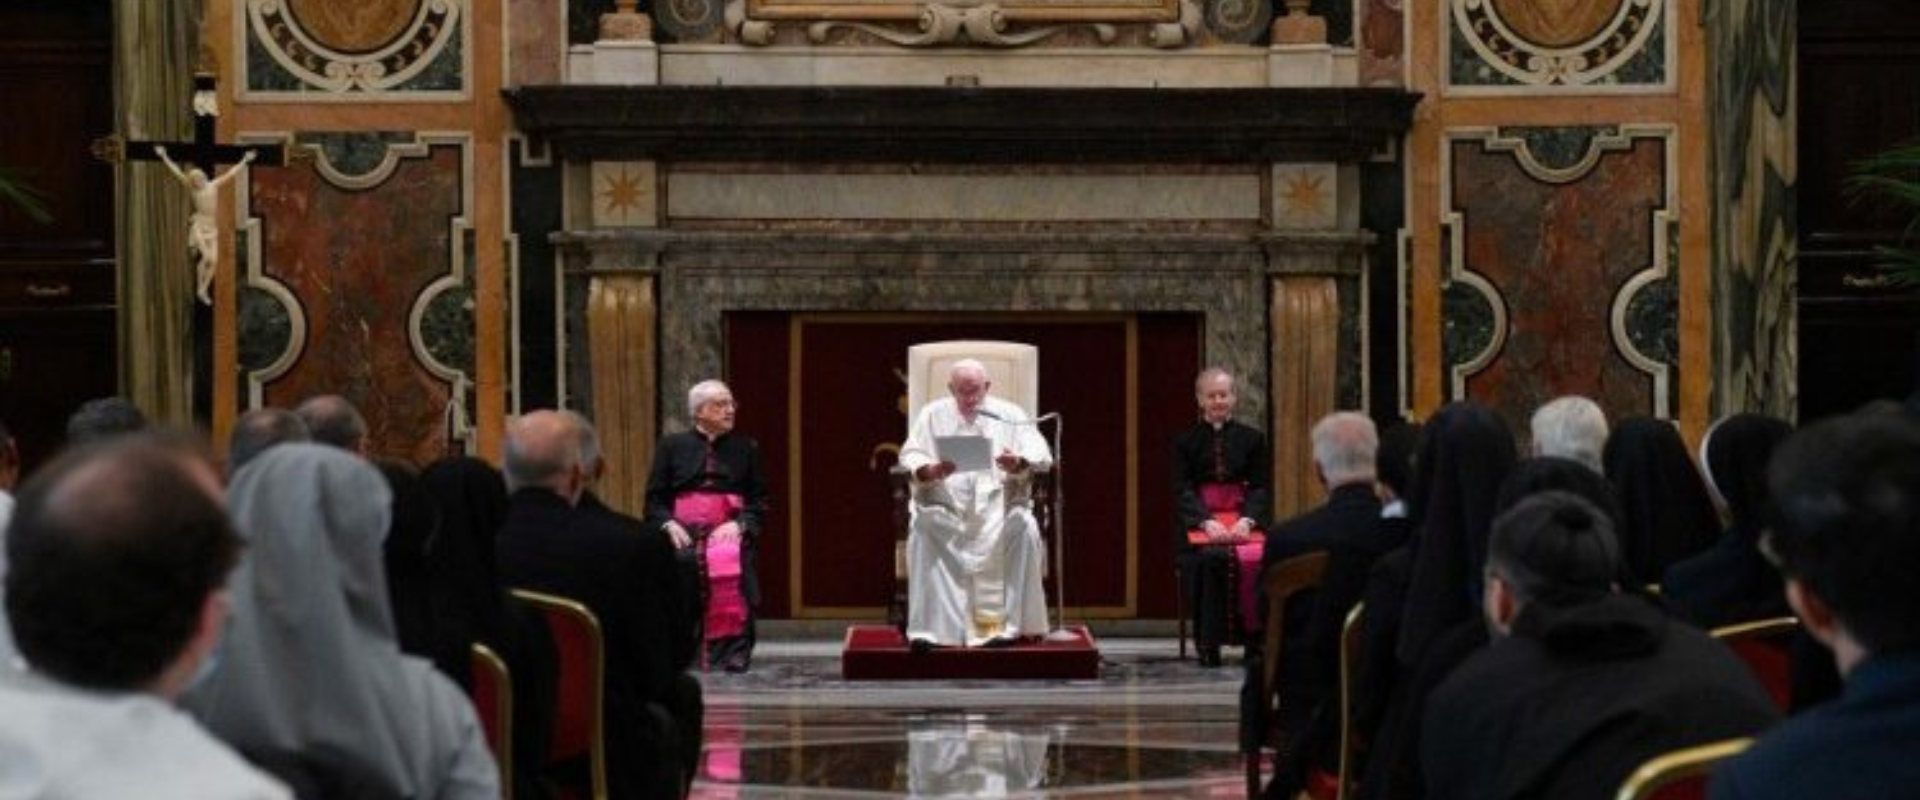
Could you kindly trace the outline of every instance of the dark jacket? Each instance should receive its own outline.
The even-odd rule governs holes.
[[[1797,716],[1763,737],[1752,749],[1715,772],[1710,791],[1711,800],[1754,800],[1762,798],[1815,798],[1841,800],[1911,796],[1920,780],[1920,692],[1920,652],[1871,657],[1854,668],[1839,700]]]
[[[1530,797],[1569,800],[1611,798],[1632,771],[1648,759],[1679,748],[1759,733],[1778,715],[1755,677],[1728,649],[1693,628],[1669,619],[1659,606],[1643,597],[1617,594],[1563,608],[1532,602],[1514,620],[1512,634],[1470,656],[1436,689],[1427,706],[1420,751],[1428,798],[1489,800]]]

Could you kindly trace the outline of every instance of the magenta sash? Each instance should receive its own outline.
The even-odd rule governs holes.
[[[681,493],[675,500],[674,517],[683,524],[699,528],[703,534],[700,544],[707,582],[707,603],[705,611],[704,638],[709,641],[739,636],[744,633],[748,614],[748,606],[742,590],[741,540],[721,544],[705,537],[705,532],[735,518],[744,505],[744,499],[738,494],[699,491]]]
[[[1209,512],[1232,512],[1237,515],[1242,507],[1245,497],[1245,485],[1240,483],[1203,483],[1198,487],[1200,499]]]
[[[1264,545],[1264,538],[1257,534],[1254,540],[1234,547],[1234,555],[1239,565],[1238,598],[1243,629],[1252,630],[1259,617],[1258,594]],[[1200,498],[1207,509],[1229,527],[1237,521],[1245,499],[1245,485],[1240,483],[1203,483],[1198,487]],[[1205,537],[1202,533],[1198,543],[1205,543]]]

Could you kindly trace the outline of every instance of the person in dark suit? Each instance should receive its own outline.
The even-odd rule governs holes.
[[[1920,583],[1911,579],[1911,566],[1920,562],[1920,428],[1900,417],[1855,417],[1820,422],[1789,440],[1775,456],[1768,471],[1776,508],[1765,544],[1785,575],[1787,598],[1808,632],[1829,646],[1846,683],[1840,699],[1792,718],[1714,774],[1710,791],[1712,800],[1819,797],[1828,800],[1903,796],[1920,782],[1920,659]]]
[[[1195,391],[1201,419],[1175,439],[1173,465],[1176,524],[1176,558],[1203,668],[1222,665],[1221,646],[1249,627],[1243,596],[1249,601],[1260,576],[1247,574],[1262,551],[1249,539],[1267,526],[1272,509],[1271,450],[1265,433],[1232,419],[1237,400],[1234,377],[1224,369],[1213,366],[1196,377]],[[1240,586],[1233,587],[1228,575],[1235,569],[1241,569]],[[1206,542],[1197,544],[1189,536],[1193,530],[1204,534]],[[1233,523],[1223,523],[1218,515],[1232,517]]]
[[[1282,728],[1292,744],[1285,751],[1295,756],[1285,761],[1276,779],[1296,792],[1312,759],[1303,755],[1330,741],[1337,728],[1340,637],[1344,619],[1364,590],[1367,574],[1377,556],[1404,541],[1404,528],[1384,528],[1377,484],[1379,440],[1373,420],[1354,412],[1338,412],[1319,421],[1310,432],[1317,474],[1329,493],[1326,503],[1276,527],[1266,542],[1263,572],[1289,557],[1323,550],[1330,553],[1321,586],[1302,602],[1290,604],[1281,652],[1262,655],[1280,659]],[[1260,679],[1259,670],[1250,667],[1247,678],[1250,683]]]
[[[664,538],[608,522],[605,516],[581,513],[575,507],[586,487],[586,469],[581,459],[578,416],[556,411],[535,411],[515,420],[507,432],[505,472],[512,495],[498,542],[498,565],[505,584],[563,596],[582,602],[600,621],[605,649],[604,715],[610,792],[616,798],[676,798],[685,794],[694,762],[685,754],[697,751],[698,719],[676,718],[671,709],[682,702],[685,673],[674,664],[674,623],[685,612],[677,606],[672,547]]]
[[[1701,441],[1701,464],[1708,488],[1732,522],[1712,548],[1672,565],[1662,581],[1662,592],[1675,615],[1700,627],[1709,628],[1788,614],[1779,576],[1757,549],[1768,499],[1765,471],[1770,456],[1792,431],[1791,425],[1781,420],[1749,412],[1726,417],[1711,427]]]
[[[1672,619],[1647,596],[1621,591],[1622,554],[1607,512],[1571,492],[1551,490],[1530,495],[1496,519],[1488,546],[1483,609],[1493,642],[1469,656],[1433,691],[1426,708],[1419,753],[1427,799],[1507,800],[1517,798],[1610,798],[1640,764],[1667,751],[1755,733],[1772,723],[1777,713],[1755,677],[1728,649],[1691,627]]]

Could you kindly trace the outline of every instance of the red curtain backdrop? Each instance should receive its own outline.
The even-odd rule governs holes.
[[[1040,349],[1040,407],[1030,413],[1060,412],[1066,420],[1063,469],[1066,599],[1069,606],[1119,608],[1128,603],[1128,469],[1134,471],[1137,616],[1172,616],[1170,441],[1194,417],[1190,378],[1200,367],[1201,325],[1197,315],[1046,314],[1041,316],[958,314],[791,315],[779,312],[740,312],[727,315],[727,376],[742,404],[739,428],[759,441],[770,475],[773,506],[758,565],[765,598],[762,613],[769,618],[795,617],[793,582],[798,577],[800,606],[817,616],[821,609],[885,607],[893,586],[893,536],[887,475],[905,433],[905,349],[915,343],[953,339],[996,339],[1031,343]],[[1128,459],[1128,328],[1136,333],[1134,451]],[[800,514],[798,547],[791,521]]]

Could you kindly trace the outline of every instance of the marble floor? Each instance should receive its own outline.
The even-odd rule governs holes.
[[[692,796],[703,799],[941,797],[1080,798],[1243,798],[1245,793],[1236,743],[1237,696],[1241,671],[1231,659],[1226,669],[1208,670],[1175,658],[1174,639],[1101,639],[1102,678],[1091,681],[990,681],[848,682],[839,677],[839,640],[761,641],[752,672],[744,675],[703,674],[707,705],[705,757]]]

